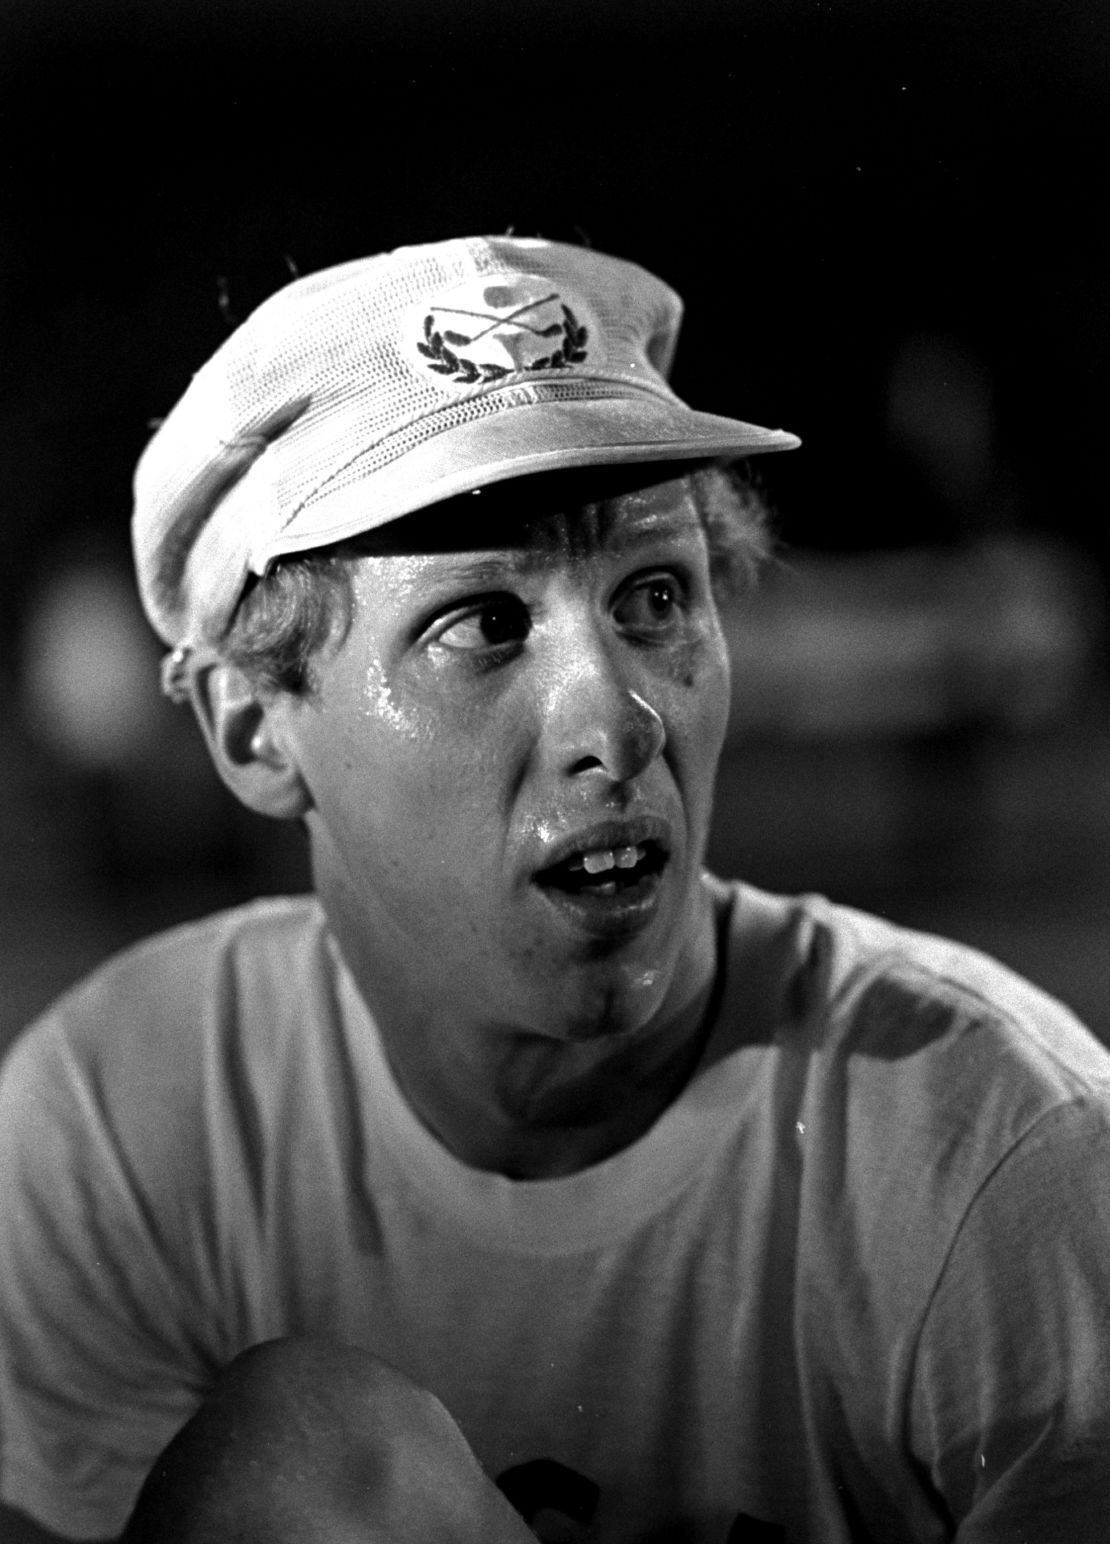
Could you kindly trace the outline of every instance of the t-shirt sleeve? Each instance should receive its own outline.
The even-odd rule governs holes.
[[[964,1218],[926,1316],[918,1350],[911,1420],[911,1445],[962,1544],[1009,1544],[1025,1538],[1043,1544],[1081,1544],[1106,1537],[1110,1513],[1110,1117],[1104,1103],[1079,1099],[1046,1112],[987,1178]]]
[[[0,1475],[0,1497],[64,1538],[105,1538],[120,1532],[151,1461],[192,1412],[213,1369],[201,1340],[189,1327],[204,1321],[195,1286],[168,1244],[155,1194],[145,1187],[95,1071],[70,1053],[62,1023],[46,1020],[17,1043],[0,1078]],[[160,1119],[156,1100],[149,1118]]]

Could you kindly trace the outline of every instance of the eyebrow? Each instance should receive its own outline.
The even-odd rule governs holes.
[[[494,586],[508,579],[522,576],[545,566],[552,554],[552,547],[537,544],[469,558],[460,557],[460,562],[447,564],[435,574],[435,584],[459,584],[479,588]],[[619,540],[610,544],[603,535],[600,541],[591,540],[588,552],[609,552],[620,555],[672,540],[687,539],[702,534],[702,524],[694,517],[684,515],[677,518],[673,516],[648,517],[622,529]]]

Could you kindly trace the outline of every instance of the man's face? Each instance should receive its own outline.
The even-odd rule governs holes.
[[[727,658],[711,590],[705,536],[685,478],[632,489],[594,477],[586,498],[582,479],[534,478],[485,490],[372,532],[353,559],[355,620],[340,647],[319,661],[317,692],[283,704],[290,741],[314,805],[308,817],[318,887],[348,957],[379,1009],[402,1003],[409,1016],[453,1015],[568,1041],[639,1029],[692,985],[681,978],[709,916],[699,878],[728,703]]]

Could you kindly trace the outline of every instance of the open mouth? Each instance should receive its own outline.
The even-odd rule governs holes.
[[[536,881],[541,887],[574,897],[631,898],[645,889],[662,873],[667,861],[667,854],[659,842],[649,841],[617,847],[598,847],[575,853],[537,874]]]

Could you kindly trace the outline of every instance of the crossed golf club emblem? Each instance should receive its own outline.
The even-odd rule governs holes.
[[[560,368],[584,360],[588,332],[556,290],[523,302],[505,314],[447,304],[434,306],[424,319],[424,340],[416,345],[429,362],[428,368],[466,384],[497,379],[513,372]],[[499,334],[498,341],[512,362],[510,366],[461,354],[457,350],[471,349],[493,334]],[[454,328],[437,326],[437,319],[450,317],[465,318],[486,324],[466,333]],[[529,356],[528,339],[549,341],[558,338],[562,341],[547,353]],[[561,318],[542,326],[535,314],[555,302],[560,306]]]
[[[452,331],[444,331],[444,339],[453,346],[471,346],[500,328],[512,325],[539,338],[549,338],[560,334],[564,328],[562,322],[555,322],[543,328],[534,326],[519,319],[559,298],[556,291],[541,298],[522,304],[506,316],[498,316],[492,313],[447,306],[434,308],[442,315],[464,316],[487,322],[487,325],[471,336]],[[508,346],[507,338],[504,343]]]

